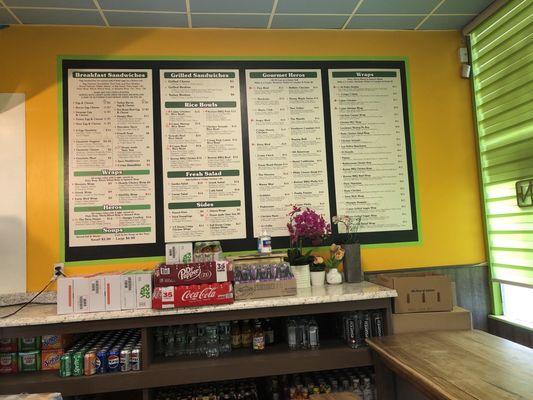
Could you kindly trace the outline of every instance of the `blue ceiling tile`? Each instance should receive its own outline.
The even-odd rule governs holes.
[[[24,7],[43,7],[66,8],[77,8],[94,9],[96,8],[92,0],[5,0],[6,5],[15,7],[19,6]]]
[[[100,15],[97,11],[58,10],[40,9],[15,9],[14,11],[24,24],[36,24],[59,25],[94,25],[101,26],[105,25]]]
[[[188,27],[187,17],[185,14],[165,13],[156,13],[128,12],[105,11],[104,13],[108,21],[111,26],[126,26],[133,27],[131,26],[152,27]]]
[[[0,8],[0,24],[18,24],[18,23],[8,11],[2,8]]]
[[[229,13],[271,13],[274,0],[190,0],[191,12],[206,12],[210,13],[214,12]]]
[[[362,4],[357,11],[358,14],[426,14],[433,10],[433,9],[439,2],[439,0],[364,0]],[[470,0],[462,0],[466,2]]]
[[[186,12],[185,0],[98,0],[102,9],[109,10],[122,10],[157,11],[163,11]]]
[[[351,14],[358,0],[330,0],[326,1],[322,0],[279,0],[276,10],[276,13],[316,14]]]
[[[192,14],[192,27],[219,28],[266,28],[268,24],[269,15],[232,15],[198,14]]]
[[[348,16],[339,16],[325,15],[319,16],[311,15],[307,16],[299,15],[275,15],[272,24],[272,28],[285,29],[332,29],[341,28],[347,20]]]
[[[478,14],[488,6],[494,0],[447,0],[434,12],[437,14]]]
[[[414,29],[424,17],[422,16],[361,16],[355,15],[348,24],[346,28],[349,29],[381,29],[404,30]]]
[[[474,16],[462,15],[431,15],[422,25],[419,29],[424,30],[460,30],[474,18]]]

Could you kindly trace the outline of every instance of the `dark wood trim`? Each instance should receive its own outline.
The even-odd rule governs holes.
[[[141,328],[172,325],[215,322],[219,321],[277,317],[299,315],[319,314],[360,310],[387,309],[390,305],[391,298],[326,303],[307,304],[292,306],[265,308],[255,308],[215,312],[209,312],[193,314],[168,314],[143,317],[75,322],[25,326],[6,327],[0,328],[0,338],[31,336],[46,334],[54,334],[88,332],[134,328]]]
[[[381,359],[376,353],[375,351],[371,351],[372,360],[376,377],[376,387],[378,399],[383,400],[396,400],[396,392],[395,377],[393,372],[385,365]]]
[[[490,333],[528,347],[533,348],[533,331],[524,327],[505,321],[501,319],[489,316],[488,323],[489,333]]]

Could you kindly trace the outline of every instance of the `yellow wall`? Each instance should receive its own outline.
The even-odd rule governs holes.
[[[58,121],[56,71],[56,55],[185,56],[352,56],[406,56],[409,61],[411,83],[412,107],[423,242],[414,247],[363,248],[363,265],[366,271],[373,270],[475,263],[485,261],[469,82],[460,78],[457,50],[460,45],[459,32],[307,31],[116,29],[90,28],[11,27],[0,31],[0,92],[24,92],[27,97],[27,284],[28,290],[37,290],[50,278],[51,264],[59,260],[58,171]],[[67,272],[84,272],[131,267],[132,263],[102,266],[80,266],[67,268]]]

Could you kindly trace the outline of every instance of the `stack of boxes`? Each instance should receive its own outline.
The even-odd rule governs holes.
[[[152,287],[152,270],[136,270],[125,272],[111,272],[99,274],[64,277],[57,279],[57,314],[63,314],[97,312],[139,309],[148,309],[152,307],[151,301]]]
[[[371,279],[374,283],[395,289],[399,295],[394,300],[394,308],[392,316],[392,333],[395,334],[426,331],[445,330],[465,330],[472,329],[472,320],[470,311],[456,306],[453,297],[452,284],[447,276],[429,273],[400,273],[396,274],[380,274]]]
[[[71,342],[71,335],[44,335],[35,337],[12,338],[0,339],[0,374],[35,371],[42,370],[58,370],[60,365],[60,359],[66,346]]]

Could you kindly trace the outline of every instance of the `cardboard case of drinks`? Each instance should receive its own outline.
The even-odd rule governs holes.
[[[223,282],[221,283],[216,283],[197,285],[171,286],[163,287],[155,287],[152,300],[152,306],[156,309],[162,309],[182,307],[199,306],[222,304],[228,304],[234,302],[232,282]]]

